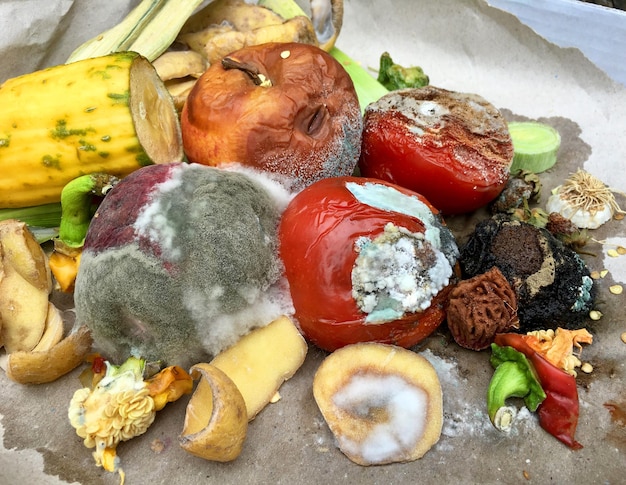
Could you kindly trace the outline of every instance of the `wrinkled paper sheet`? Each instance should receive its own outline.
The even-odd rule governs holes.
[[[589,376],[579,376],[581,415],[577,437],[586,447],[574,453],[541,430],[534,415],[523,413],[511,435],[501,435],[492,428],[485,413],[485,394],[491,372],[487,354],[460,350],[439,332],[419,349],[437,368],[444,394],[444,428],[439,443],[418,462],[366,468],[352,464],[338,450],[314,402],[311,390],[312,376],[325,354],[312,347],[303,368],[281,388],[282,400],[267,407],[251,424],[243,453],[235,462],[224,464],[210,463],[184,453],[177,445],[186,403],[184,399],[165,408],[147,434],[117,448],[129,483],[326,483],[337,480],[347,483],[503,483],[551,483],[619,483],[626,468],[626,430],[608,413],[611,403],[626,406],[624,383],[626,348],[618,338],[626,328],[623,315],[625,297],[608,295],[607,285],[617,282],[626,283],[626,269],[620,259],[607,257],[607,246],[596,245],[589,264],[594,269],[610,269],[600,304],[605,317],[584,357],[597,369]],[[387,50],[399,64],[422,66],[434,85],[453,90],[478,93],[503,110],[509,119],[538,119],[553,123],[560,131],[564,141],[556,168],[543,175],[545,194],[581,166],[620,191],[626,191],[626,89],[597,68],[576,49],[563,49],[546,41],[514,17],[479,0],[346,0],[344,26],[337,45],[365,66],[377,68],[380,54]],[[119,478],[94,466],[91,455],[66,421],[67,404],[78,384],[78,371],[54,383],[35,387],[19,386],[0,374],[0,483],[81,484],[114,484]],[[136,2],[129,0],[17,0],[0,2],[0,80],[63,62],[77,45],[120,21]],[[612,221],[593,235],[624,246],[626,239],[624,222]],[[474,222],[471,217],[448,221],[461,237],[471,231]]]

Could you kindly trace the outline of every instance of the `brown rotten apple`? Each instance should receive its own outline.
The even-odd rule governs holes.
[[[215,166],[236,162],[267,172],[279,174],[288,187],[298,189],[322,178],[352,174],[360,154],[362,118],[356,93],[350,77],[339,63],[320,48],[310,45],[295,43],[270,43],[241,49],[223,58],[221,63],[215,63],[200,77],[186,101],[181,116],[181,125],[185,152],[190,161]]]

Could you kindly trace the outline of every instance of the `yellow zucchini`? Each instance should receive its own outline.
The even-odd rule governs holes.
[[[7,80],[0,89],[0,208],[17,208],[59,202],[62,189],[70,181],[81,175],[100,172],[122,177],[147,164],[177,162],[183,159],[182,139],[176,110],[172,99],[151,63],[139,54],[132,52],[122,52],[53,67]]]

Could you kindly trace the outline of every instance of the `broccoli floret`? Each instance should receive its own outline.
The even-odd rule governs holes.
[[[389,91],[406,88],[419,88],[429,85],[429,78],[424,72],[422,68],[418,66],[404,67],[398,64],[394,63],[389,53],[385,51],[381,56],[380,61],[380,65],[378,77],[378,81],[386,87]]]

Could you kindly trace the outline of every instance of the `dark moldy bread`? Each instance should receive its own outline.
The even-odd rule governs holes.
[[[461,249],[460,264],[464,277],[469,278],[486,272],[496,265],[515,290],[518,301],[518,315],[522,332],[540,329],[563,327],[572,329],[581,327],[594,303],[596,291],[587,266],[579,255],[565,246],[548,231],[524,222],[509,219],[503,216],[495,216],[478,224],[467,242]]]

